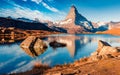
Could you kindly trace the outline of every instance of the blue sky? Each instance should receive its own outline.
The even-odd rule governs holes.
[[[71,5],[75,5],[79,12],[80,13],[88,19],[88,20],[96,22],[99,21],[107,22],[110,21],[120,21],[120,0],[0,0],[0,15],[1,17],[5,17],[10,16],[16,18],[21,17],[30,18],[28,19],[33,19],[37,18],[41,20],[49,20],[54,21],[63,20],[69,11]]]

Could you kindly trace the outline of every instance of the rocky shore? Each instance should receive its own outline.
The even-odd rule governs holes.
[[[42,65],[38,63],[34,65],[36,66],[31,70],[26,72],[14,74],[10,74],[13,75],[120,75],[120,70],[119,72],[120,68],[119,64],[120,62],[120,47],[112,47],[111,45],[104,41],[100,40],[99,39],[98,46],[97,50],[88,57],[82,58],[80,60],[73,62],[75,63],[60,65],[56,65],[55,67],[51,68],[50,67],[46,65]]]
[[[46,38],[48,35],[55,34],[60,34],[61,32],[52,31],[38,30],[25,30],[19,29],[12,27],[8,27],[10,28],[0,28],[0,44],[9,43],[13,43],[17,41],[20,41],[25,39],[29,36],[34,36],[38,37],[42,39],[42,38]]]

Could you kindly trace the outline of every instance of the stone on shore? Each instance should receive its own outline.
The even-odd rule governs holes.
[[[99,40],[98,45],[98,50],[97,48],[98,55],[111,54],[119,52],[119,50],[117,48],[113,47],[106,42]]]
[[[112,47],[111,45],[104,41],[100,40],[99,39],[98,46],[98,47],[95,53],[94,51],[89,58],[89,61],[96,61],[104,59],[113,58],[114,57],[113,54],[118,53],[120,51],[119,48],[115,47]]]
[[[98,47],[95,53],[94,51],[91,55],[91,56],[96,55],[102,55],[109,54],[118,53],[119,51],[120,50],[116,47],[113,47],[106,42],[99,40],[98,45]]]

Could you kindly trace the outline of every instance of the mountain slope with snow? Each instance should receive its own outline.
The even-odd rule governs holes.
[[[76,7],[74,6],[75,5],[71,6],[71,8],[68,14],[65,19],[66,20],[63,20],[57,23],[56,26],[58,26],[64,28],[69,32],[67,33],[76,33],[89,32],[94,32],[94,27],[93,27],[91,22],[86,19],[85,17],[80,14],[79,13]]]

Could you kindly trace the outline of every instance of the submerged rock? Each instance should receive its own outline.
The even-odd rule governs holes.
[[[20,45],[20,46],[26,53],[32,57],[37,56],[45,52],[45,51],[47,47],[46,43],[41,40],[38,38],[34,36],[30,36],[24,40]]]
[[[50,41],[49,45],[54,48],[63,47],[67,46],[66,45],[65,43],[62,43],[55,41],[51,42]]]

